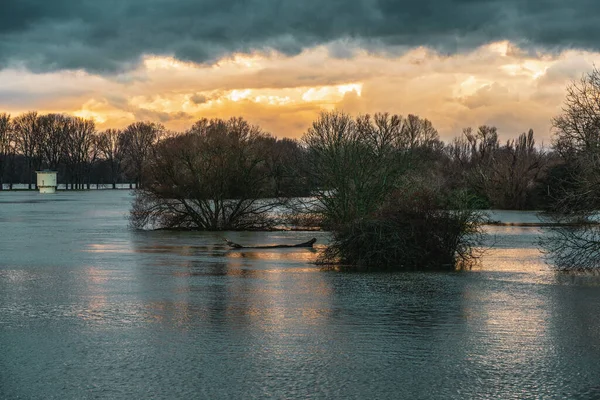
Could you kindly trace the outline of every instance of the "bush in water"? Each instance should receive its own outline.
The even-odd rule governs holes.
[[[485,215],[466,206],[470,200],[463,194],[456,195],[446,199],[435,190],[422,185],[408,189],[398,190],[373,214],[339,226],[334,229],[332,243],[323,254],[321,262],[325,264],[337,264],[350,269],[413,270],[454,270],[457,266],[466,267],[478,257],[477,248],[481,245],[482,237],[481,225]]]

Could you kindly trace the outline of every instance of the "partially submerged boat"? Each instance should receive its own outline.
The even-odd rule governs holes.
[[[237,243],[231,241],[225,238],[225,242],[233,249],[268,249],[291,248],[312,248],[317,239],[313,238],[309,241],[293,245],[287,245],[283,244],[277,245],[255,246],[244,246]]]

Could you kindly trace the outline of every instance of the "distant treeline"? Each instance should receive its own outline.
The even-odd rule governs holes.
[[[13,117],[6,113],[0,114],[0,189],[3,183],[12,188],[13,183],[25,183],[31,188],[35,187],[35,171],[43,169],[58,170],[58,181],[73,189],[81,189],[92,184],[112,184],[113,188],[119,183],[128,182],[140,183],[142,166],[148,154],[164,134],[165,130],[161,125],[143,122],[134,123],[123,130],[109,130],[98,132],[93,120],[86,119],[60,114],[39,114],[35,112],[29,112]]]
[[[203,170],[193,172],[202,175],[216,168],[214,179],[228,172],[227,163],[232,163],[231,154],[241,150],[234,146],[248,147],[242,153],[252,151],[257,170],[270,185],[260,193],[265,196],[300,196],[309,194],[327,184],[314,179],[311,169],[316,168],[307,156],[309,143],[288,139],[276,139],[240,118],[225,120],[200,120],[185,132],[169,132],[160,124],[149,122],[136,122],[121,130],[98,131],[92,120],[60,114],[40,114],[36,112],[28,112],[14,117],[6,113],[0,114],[0,182],[11,188],[13,183],[26,183],[31,188],[35,187],[35,171],[43,169],[58,170],[58,182],[66,184],[71,188],[85,188],[92,184],[115,185],[127,182],[135,183],[137,187],[143,187],[149,159],[156,161],[155,153],[161,143],[168,141],[170,147],[185,146],[192,133],[210,129],[213,135],[225,137],[235,131],[247,130],[252,139],[227,145],[211,139],[201,145],[207,148],[208,153],[203,155],[207,162]],[[449,143],[444,143],[430,121],[414,115],[403,117],[397,115],[377,114],[373,116],[366,115],[348,119],[348,125],[340,129],[355,129],[360,136],[360,127],[373,121],[374,125],[388,130],[389,139],[395,141],[394,151],[402,155],[405,168],[435,178],[449,190],[467,190],[482,208],[519,209],[536,209],[544,206],[552,194],[553,175],[560,174],[562,159],[554,149],[542,149],[535,146],[534,134],[531,130],[501,144],[495,127],[485,126],[464,129],[461,135]],[[350,174],[357,173],[349,167],[343,173]],[[215,151],[209,156],[211,145]]]

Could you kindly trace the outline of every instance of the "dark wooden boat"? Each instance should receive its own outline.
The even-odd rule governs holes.
[[[279,245],[257,246],[243,246],[239,244],[233,242],[227,239],[224,239],[229,246],[234,249],[267,249],[290,248],[312,248],[317,239],[314,238],[309,241],[293,245],[285,245],[283,244]]]

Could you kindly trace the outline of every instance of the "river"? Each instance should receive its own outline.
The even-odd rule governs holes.
[[[221,236],[246,244],[294,243],[316,237],[323,247],[328,235],[320,232],[236,233],[142,232],[129,230],[126,216],[132,199],[128,191],[88,191],[43,195],[33,192],[0,192],[0,399],[267,398],[400,399],[513,399],[536,398],[600,399],[600,276],[560,273],[545,264],[534,243],[542,233],[537,227],[486,226],[490,236],[482,262],[470,271],[450,273],[341,273],[322,270],[313,264],[317,252],[305,249],[227,250]],[[533,220],[534,213],[510,214],[507,218]]]

